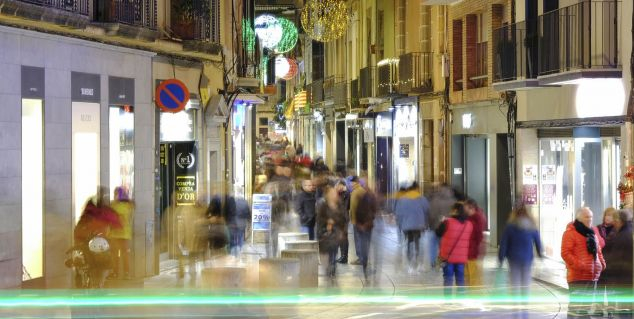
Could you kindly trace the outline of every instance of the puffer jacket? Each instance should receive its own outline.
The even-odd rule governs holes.
[[[429,212],[429,203],[425,197],[417,190],[411,190],[409,191],[401,192],[397,195],[394,209],[399,226],[403,231],[418,230],[422,230],[427,227],[426,223]]]
[[[597,258],[595,259],[593,255],[589,253],[586,244],[586,237],[576,231],[573,223],[569,223],[563,235],[562,242],[561,255],[566,264],[567,270],[567,282],[586,281],[598,281],[602,271],[607,267],[602,253],[602,241],[595,226],[593,227],[595,239],[597,247]]]
[[[466,264],[468,260],[468,255],[470,240],[473,229],[472,223],[468,220],[461,222],[456,218],[450,217],[445,220],[441,226],[444,225],[444,229],[440,243],[440,256],[449,263],[456,264]]]

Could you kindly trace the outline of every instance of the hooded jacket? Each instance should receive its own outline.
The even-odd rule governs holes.
[[[627,223],[617,232],[615,228],[613,235],[609,237],[603,250],[603,255],[607,266],[601,277],[601,281],[609,285],[622,285],[626,287],[632,287],[633,283],[633,250],[632,227],[631,223]]]
[[[506,257],[511,264],[520,264],[522,265],[531,264],[534,258],[534,245],[539,256],[541,257],[542,247],[539,233],[537,229],[530,219],[526,218],[519,218],[515,221],[510,223],[505,227],[500,244],[500,248],[498,254],[499,262],[502,263]]]
[[[295,196],[295,212],[299,215],[301,226],[314,227],[315,223],[316,199],[316,192],[307,192],[302,190]]]
[[[422,230],[426,228],[427,217],[429,214],[429,203],[425,197],[417,190],[411,190],[407,191],[397,193],[394,209],[398,223],[403,231],[418,230]]]
[[[440,256],[449,263],[456,264],[466,264],[468,260],[468,253],[471,234],[473,230],[473,224],[468,220],[460,221],[456,218],[450,217],[443,222],[444,228],[440,243]]]
[[[572,222],[567,225],[566,230],[563,235],[562,242],[561,255],[567,267],[567,282],[586,281],[598,281],[602,271],[607,267],[602,252],[602,240],[598,234],[596,227],[593,227],[596,245],[597,255],[596,259],[588,250],[586,244],[586,237],[579,233],[575,228]]]

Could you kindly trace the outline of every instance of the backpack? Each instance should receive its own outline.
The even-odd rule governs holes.
[[[372,228],[373,224],[377,211],[377,203],[376,196],[371,191],[366,191],[359,203],[357,208],[356,217],[357,227],[367,230]]]

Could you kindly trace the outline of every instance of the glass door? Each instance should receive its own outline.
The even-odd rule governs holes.
[[[98,103],[72,102],[72,109],[72,200],[73,220],[75,225],[80,217],[86,202],[97,195],[100,179],[100,106]]]

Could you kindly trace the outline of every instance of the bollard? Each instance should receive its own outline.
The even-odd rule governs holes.
[[[300,261],[296,258],[264,258],[259,260],[259,284],[260,288],[299,288],[300,278]]]
[[[280,256],[281,251],[285,250],[286,248],[286,243],[289,242],[308,240],[309,238],[307,233],[300,233],[288,232],[286,233],[279,233],[278,236],[278,250],[279,251],[275,252],[277,256]]]
[[[318,267],[319,259],[318,252],[314,250],[292,249],[287,249],[282,251],[282,258],[297,258],[299,261],[300,267],[299,271],[300,279],[299,283],[301,288],[308,287],[318,287]]]
[[[214,288],[237,289],[243,288],[246,275],[246,268],[242,267],[228,266],[220,266],[218,267],[210,267],[202,269],[202,274],[203,286],[206,288]]]

